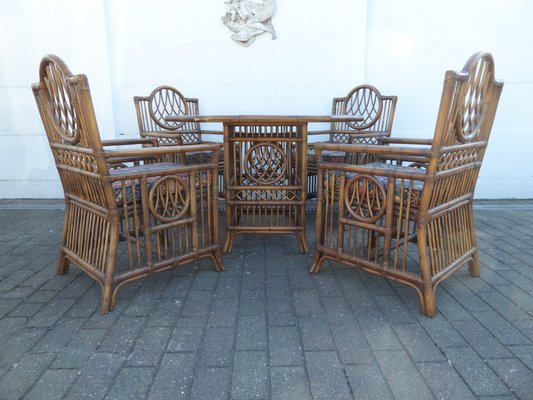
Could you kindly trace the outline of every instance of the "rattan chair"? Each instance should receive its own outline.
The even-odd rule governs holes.
[[[471,275],[479,276],[480,268],[472,206],[474,189],[490,134],[503,83],[495,80],[493,57],[487,53],[476,53],[467,62],[462,72],[447,71],[434,136],[431,141],[398,139],[404,146],[392,145],[386,146],[338,144],[320,144],[315,147],[319,159],[317,215],[315,255],[310,272],[318,272],[328,259],[384,277],[415,289],[420,301],[422,312],[429,316],[436,314],[436,286],[461,266],[468,264]],[[371,154],[388,161],[363,165],[329,162],[320,155],[329,150],[342,151],[352,155]]]
[[[169,86],[159,86],[153,90],[149,96],[135,96],[134,100],[140,137],[157,139],[160,146],[173,145],[192,145],[212,142],[204,140],[203,135],[222,135],[222,131],[202,129],[199,122],[176,122],[166,121],[166,117],[172,115],[199,115],[199,100],[195,98],[185,98],[176,88]],[[186,160],[169,160],[176,162],[195,163],[209,159],[211,152],[188,152]],[[221,155],[218,173],[219,195],[223,198],[223,149]]]
[[[332,122],[329,130],[308,132],[310,136],[329,134],[328,143],[382,144],[382,140],[391,136],[393,122],[397,101],[397,96],[382,96],[378,89],[371,85],[366,84],[354,87],[345,97],[332,99],[332,115],[355,115],[363,117],[356,122]],[[308,199],[316,197],[317,191],[317,171],[314,147],[315,143],[311,143],[308,147],[307,175],[308,179],[307,190]],[[322,151],[322,157],[329,157],[330,161],[334,161],[361,164],[372,161],[368,155],[360,154],[355,158],[349,160],[345,159],[346,153],[337,151]]]
[[[137,144],[150,145],[154,142],[149,139],[101,141],[86,75],[73,75],[61,59],[52,55],[43,58],[40,65],[40,82],[33,84],[33,90],[65,194],[65,218],[57,270],[60,275],[66,273],[72,262],[102,286],[101,312],[106,313],[114,307],[117,291],[126,283],[206,257],[211,259],[217,272],[223,270],[219,232],[216,177],[220,145],[175,146],[135,148],[119,146]],[[204,151],[212,153],[212,161],[187,165],[161,161],[161,157],[185,155],[187,151]]]

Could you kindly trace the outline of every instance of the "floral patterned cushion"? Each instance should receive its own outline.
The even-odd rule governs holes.
[[[121,181],[116,181],[112,183],[112,185],[115,195],[115,199],[117,203],[127,202],[128,203],[134,200],[140,200],[140,180],[136,177],[134,180],[128,179]],[[168,171],[180,166],[180,164],[162,162],[160,163],[156,163],[132,166],[131,167],[112,169],[110,171],[110,175],[116,177],[121,175],[138,174],[149,173],[155,171]],[[152,176],[147,178],[148,186],[151,187],[161,176]],[[187,177],[187,174],[183,174],[179,176]]]

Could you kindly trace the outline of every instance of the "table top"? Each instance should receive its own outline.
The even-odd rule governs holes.
[[[219,122],[232,124],[247,123],[267,124],[270,123],[308,123],[331,122],[355,122],[360,121],[364,118],[356,115],[171,115],[164,118],[170,122]]]

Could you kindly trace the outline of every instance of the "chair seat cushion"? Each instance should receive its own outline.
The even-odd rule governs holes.
[[[187,152],[185,157],[187,165],[188,164],[206,163],[212,161],[212,156],[213,152],[211,151],[195,151],[191,152]],[[223,162],[224,158],[224,151],[225,150],[221,149],[220,154],[220,159],[219,157],[220,162]]]
[[[117,203],[130,202],[134,200],[140,200],[140,180],[136,177],[134,180],[128,179],[120,181],[114,181],[112,184],[113,190],[115,194],[115,199]],[[160,163],[156,163],[132,166],[123,168],[113,169],[109,171],[111,176],[115,177],[123,175],[136,174],[144,174],[156,171],[168,171],[180,166],[181,164],[162,162]],[[148,187],[150,188],[160,177],[159,175],[147,177]],[[185,178],[189,175],[185,174],[178,174]]]
[[[395,202],[400,203],[401,198],[401,194],[403,191],[403,200],[404,204],[410,203],[410,207],[419,207],[423,188],[424,186],[424,182],[419,180],[402,179],[397,179],[395,187]],[[378,162],[374,162],[365,165],[378,170],[398,172],[412,172],[414,168],[410,167]],[[388,177],[377,175],[371,175],[377,180],[387,189]],[[347,179],[355,177],[358,173],[347,173],[346,175]],[[412,184],[411,194],[409,200],[409,188]],[[362,190],[362,181],[360,184]],[[401,187],[402,183],[403,181],[403,188]]]
[[[328,162],[341,163],[345,163],[346,152],[342,151],[324,150],[321,152],[322,160]],[[314,149],[309,149],[307,153],[308,162],[316,162],[316,154]]]
[[[185,157],[187,165],[188,164],[192,164],[210,162],[212,159],[212,152],[210,151],[196,151],[192,152],[187,152]]]

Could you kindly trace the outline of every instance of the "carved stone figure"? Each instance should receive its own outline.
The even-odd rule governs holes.
[[[272,39],[276,38],[275,30],[271,22],[275,9],[275,4],[274,0],[226,0],[227,12],[222,18],[223,24],[227,26],[231,31],[236,32],[230,36],[234,41],[247,48],[255,39],[255,37],[266,32],[271,33]]]

